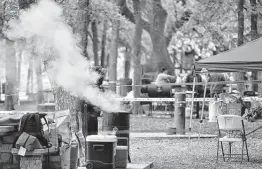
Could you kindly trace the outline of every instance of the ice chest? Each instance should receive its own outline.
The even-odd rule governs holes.
[[[237,115],[241,115],[241,111],[242,107],[241,103],[228,103],[227,106],[227,114]]]
[[[86,168],[89,169],[115,169],[115,157],[116,153],[117,137],[112,135],[89,135],[91,136],[87,136],[86,141],[88,151],[87,158],[87,163]]]

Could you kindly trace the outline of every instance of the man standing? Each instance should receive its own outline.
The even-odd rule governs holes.
[[[203,97],[204,92],[203,85],[195,85],[195,92],[194,97],[197,98]],[[194,78],[193,71],[191,72],[186,76],[185,83],[192,83],[194,82]],[[200,117],[199,113],[199,109],[200,107],[199,102],[195,102],[194,104],[196,105],[196,118],[199,118]],[[196,83],[201,82],[202,82],[202,77],[198,74],[196,74],[195,77],[195,81]],[[193,85],[186,85],[188,91],[193,91]]]
[[[214,82],[214,84],[211,84],[210,89],[211,97],[215,97],[214,96],[219,94],[223,92],[223,90],[226,85],[225,83],[223,84],[224,83],[220,83],[226,81],[225,76],[221,73],[214,73],[216,74],[211,74],[209,80],[209,82]],[[217,85],[216,83],[217,81]]]

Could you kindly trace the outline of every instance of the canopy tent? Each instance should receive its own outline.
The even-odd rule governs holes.
[[[233,72],[240,71],[252,71],[256,70],[258,71],[262,71],[262,38],[258,39],[250,42],[236,48],[230,50],[211,57],[197,61],[195,65],[197,70],[198,69],[205,68],[209,71]]]

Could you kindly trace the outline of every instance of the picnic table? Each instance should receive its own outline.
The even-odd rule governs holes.
[[[0,126],[0,136],[4,136],[11,132],[15,132],[16,130],[14,126]]]

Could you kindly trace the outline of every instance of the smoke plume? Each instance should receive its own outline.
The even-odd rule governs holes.
[[[119,103],[115,101],[116,94],[109,92],[104,93],[100,92],[98,88],[94,87],[99,75],[91,69],[91,63],[86,58],[81,55],[82,51],[78,44],[77,38],[73,34],[71,28],[65,23],[63,15],[63,9],[54,2],[50,0],[41,0],[38,4],[32,5],[29,10],[21,12],[18,20],[10,20],[8,24],[9,29],[5,33],[8,38],[14,40],[25,39],[27,47],[33,46],[34,52],[37,53],[37,57],[41,57],[42,62],[48,60],[49,69],[48,70],[50,80],[58,86],[62,86],[67,91],[74,95],[85,99],[105,111],[110,112],[119,110]]]

